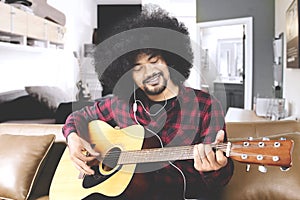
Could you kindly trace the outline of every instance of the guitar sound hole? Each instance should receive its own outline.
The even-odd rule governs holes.
[[[103,160],[102,169],[105,171],[109,171],[116,167],[118,163],[119,158],[121,151],[122,150],[117,147],[112,148],[109,152],[108,152]]]

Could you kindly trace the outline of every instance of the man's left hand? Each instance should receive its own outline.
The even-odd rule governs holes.
[[[206,172],[216,170],[218,170],[223,167],[226,166],[227,162],[227,158],[221,150],[216,150],[216,152],[214,152],[210,144],[204,144],[200,143],[200,144],[194,146],[194,151],[193,149],[194,157],[194,166],[196,170]],[[225,134],[223,130],[219,130],[217,134],[214,144],[222,143],[224,140],[224,134]]]

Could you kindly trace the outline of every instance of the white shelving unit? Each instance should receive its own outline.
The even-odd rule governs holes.
[[[0,48],[14,48],[14,50],[18,50],[33,51],[40,50],[44,48],[51,49],[62,49],[64,45],[64,35],[66,31],[65,27],[42,18],[26,12],[11,5],[0,2]]]

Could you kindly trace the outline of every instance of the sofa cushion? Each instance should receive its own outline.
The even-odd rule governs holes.
[[[0,95],[0,103],[2,103],[6,102],[11,101],[19,97],[28,95],[28,93],[24,90],[11,90],[13,91],[1,92]]]
[[[27,199],[29,196],[37,174],[42,162],[43,161],[55,140],[55,135],[51,134],[47,135],[34,136],[16,135],[4,134],[0,136],[0,198],[15,199],[21,200],[22,199]]]
[[[43,103],[48,106],[48,108],[55,111],[58,107],[60,103],[65,102],[69,102],[75,100],[75,97],[73,97],[72,92],[66,92],[59,88],[54,86],[53,87],[49,86],[29,86],[25,87],[25,89],[28,93],[30,95],[35,98],[42,103]]]
[[[17,120],[26,120],[45,119],[50,119],[54,117],[54,112],[50,109],[44,104],[40,102],[35,98],[31,96],[27,95],[25,96],[19,97],[11,101],[5,102],[1,104],[0,105],[0,122],[3,122]]]
[[[224,190],[222,194],[224,200],[240,199],[255,200],[267,199],[278,200],[285,200],[300,199],[300,175],[299,171],[300,165],[300,135],[299,131],[294,133],[287,133],[270,136],[269,138],[278,139],[282,137],[293,140],[294,142],[294,146],[292,154],[292,167],[287,171],[281,171],[279,167],[271,166],[267,166],[267,172],[263,173],[258,171],[258,165],[251,165],[249,172],[246,172],[246,164],[244,164],[234,161],[235,167],[233,176],[231,180]]]

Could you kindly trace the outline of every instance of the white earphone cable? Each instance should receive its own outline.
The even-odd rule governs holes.
[[[165,102],[163,106],[155,113],[153,114],[146,110],[145,106],[144,105],[140,100],[136,99],[135,88],[135,83],[134,86],[134,95],[133,93],[134,97],[134,101],[133,108],[136,112],[137,108],[137,103],[139,103],[142,107],[145,112],[150,116],[155,116],[161,112],[166,106],[167,104],[167,100],[165,94],[164,96]]]
[[[183,171],[170,161],[167,162],[178,171],[179,171],[183,179],[183,199],[186,200],[195,200],[193,199],[189,199],[185,198],[186,192],[186,178],[183,172]],[[133,108],[133,113],[135,121],[138,125],[141,125],[137,119],[136,113],[137,111],[137,102],[139,101],[144,110],[147,112],[145,109],[143,103],[138,100],[136,100],[135,91],[135,85],[134,87],[134,95],[133,93],[134,99]],[[156,137],[157,137],[160,143],[162,149],[164,147],[163,143],[161,139],[158,135],[158,134],[153,131],[150,129],[146,127],[143,127],[150,132]],[[162,110],[160,109],[157,114]],[[162,108],[163,109],[165,106],[162,107]],[[150,114],[149,112],[148,114]],[[166,103],[165,104],[166,106]]]

